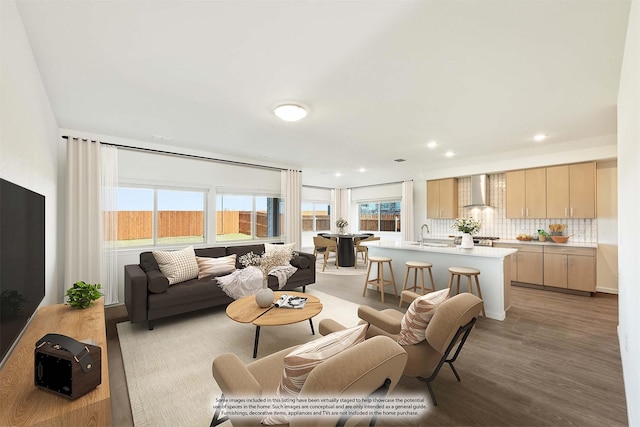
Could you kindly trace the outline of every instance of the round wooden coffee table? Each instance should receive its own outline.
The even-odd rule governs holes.
[[[256,330],[254,342],[253,358],[257,358],[257,351],[261,326],[278,326],[296,323],[307,320],[309,320],[312,335],[315,335],[312,318],[322,311],[323,306],[317,297],[305,293],[290,291],[276,291],[274,297],[276,301],[281,295],[285,294],[292,296],[306,297],[307,301],[305,305],[302,309],[286,308],[279,308],[272,305],[269,307],[263,308],[258,306],[253,295],[240,298],[229,304],[226,309],[227,316],[233,320],[242,323],[251,323],[256,326]]]

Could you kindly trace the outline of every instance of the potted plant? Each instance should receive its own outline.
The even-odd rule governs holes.
[[[348,225],[348,223],[345,219],[341,218],[339,218],[336,222],[336,226],[338,227],[340,234],[345,234],[345,229]]]
[[[104,295],[98,290],[101,288],[101,284],[89,284],[82,281],[77,282],[66,292],[67,302],[72,308],[79,308],[83,309],[92,305],[94,300],[100,299],[99,298]]]
[[[539,237],[539,241],[541,242],[545,242],[547,238],[547,237],[551,236],[546,231],[542,229],[538,229],[537,232]]]
[[[471,235],[476,233],[480,230],[481,224],[478,220],[471,218],[457,218],[451,227],[454,228],[463,233],[461,244],[461,248],[473,248],[473,240]]]

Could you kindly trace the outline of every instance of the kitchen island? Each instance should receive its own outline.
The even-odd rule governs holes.
[[[510,305],[510,262],[505,262],[510,256],[518,251],[514,248],[496,248],[484,246],[476,246],[470,249],[463,249],[458,246],[449,245],[440,243],[428,243],[421,245],[416,242],[410,242],[384,241],[362,242],[361,244],[368,246],[369,256],[382,256],[391,258],[397,286],[399,293],[404,282],[407,261],[422,261],[431,263],[436,289],[448,288],[449,276],[448,268],[454,266],[470,267],[479,269],[481,273],[479,277],[487,317],[498,320],[504,320]],[[467,290],[467,284],[463,277],[461,281],[461,291]],[[372,278],[376,277],[376,272],[371,270]]]

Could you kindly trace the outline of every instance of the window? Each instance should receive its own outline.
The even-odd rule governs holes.
[[[150,188],[118,187],[118,247],[143,246],[182,243],[200,243],[205,241],[205,209],[207,192],[200,190],[181,190],[162,188]]]
[[[380,231],[401,232],[401,227],[400,220],[401,204],[399,201],[390,201],[392,202],[358,203],[359,225],[359,231]]]
[[[217,194],[216,199],[216,241],[230,241],[275,238],[282,237],[284,217],[284,200],[278,197],[259,195],[247,195]]]
[[[317,203],[313,202],[303,202],[302,207],[302,231],[312,231],[316,232],[323,231],[329,231],[331,227],[330,221],[331,205],[325,202],[321,202]]]

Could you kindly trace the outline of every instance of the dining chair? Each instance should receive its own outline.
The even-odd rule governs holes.
[[[323,267],[322,271],[324,272],[326,267],[329,256],[332,252],[335,253],[335,262],[336,268],[339,268],[338,263],[338,251],[337,242],[334,240],[319,236],[314,236],[314,254],[316,257],[321,253],[324,259]]]

